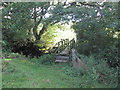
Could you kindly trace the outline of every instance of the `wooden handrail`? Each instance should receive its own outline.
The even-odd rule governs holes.
[[[50,53],[58,53],[58,54],[62,51],[67,47],[69,47],[71,50],[71,46],[72,48],[74,41],[75,43],[74,37],[70,42],[69,39],[61,39],[61,41],[60,41],[53,46],[55,47],[50,48]],[[54,51],[51,50],[54,48],[57,47]]]

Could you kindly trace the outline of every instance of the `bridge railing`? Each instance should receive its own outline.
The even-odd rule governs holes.
[[[60,41],[54,45],[55,46],[51,48],[50,53],[53,53],[58,54],[64,50],[64,49],[68,47],[69,51],[70,51],[70,50],[74,45],[75,42],[74,37],[73,39],[69,41],[69,39],[61,39],[61,41]]]

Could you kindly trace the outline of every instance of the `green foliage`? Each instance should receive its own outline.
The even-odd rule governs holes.
[[[2,53],[3,57],[20,57],[23,56],[17,53],[14,53],[6,51]]]
[[[44,55],[39,58],[41,63],[44,64],[50,64],[54,63],[55,59],[56,58],[52,55],[48,54],[49,55]]]
[[[7,74],[15,72],[15,66],[10,63],[10,61],[2,61],[2,73],[6,73]]]
[[[88,70],[86,72],[85,77],[87,77],[86,80],[87,78],[87,82],[91,83],[92,82],[97,82],[102,83],[106,85],[108,85],[108,87],[114,88],[118,86],[118,68],[110,68],[105,60],[98,60],[93,57],[94,56],[90,56],[85,59],[87,59],[86,62],[87,60],[86,66],[87,64]]]
[[[86,62],[88,69],[87,71],[81,70],[83,69],[78,70],[74,69],[70,66],[67,64],[52,64],[51,65],[50,60],[53,60],[53,56],[51,55],[44,55],[39,58],[31,58],[33,59],[22,57],[22,56],[18,59],[10,61],[7,61],[3,63],[3,87],[42,87],[63,87],[86,88],[113,88],[117,87],[118,83],[118,69],[116,68],[109,68],[105,61],[103,60],[97,60],[92,56],[86,56],[82,55],[82,59],[84,58]],[[27,79],[27,83],[23,84],[21,83],[26,82]],[[36,82],[38,83],[34,85],[32,84]],[[10,55],[15,55],[13,54],[12,54]],[[31,86],[29,85],[30,83],[31,85]],[[45,82],[43,81],[46,80]],[[42,85],[40,84],[43,83]],[[37,76],[37,80],[36,78]]]
[[[4,46],[6,44],[5,48],[9,48],[12,49],[14,45],[15,45],[22,42],[24,43],[25,40],[29,37],[28,35],[28,31],[33,25],[33,24],[30,19],[29,13],[30,13],[28,9],[29,5],[30,4],[24,3],[11,3],[13,4],[8,4],[6,8],[5,6],[2,10],[2,25],[3,25],[2,29],[3,41],[6,43],[2,45]],[[4,47],[3,48],[4,50]]]
[[[115,33],[119,33],[118,24],[118,19],[116,18],[118,15],[118,10],[117,3],[104,3],[104,8],[101,7],[101,10],[98,10],[97,7],[91,8],[92,7],[86,8],[87,7],[82,7],[80,11],[78,8],[75,9],[79,11],[79,12],[74,12],[76,17],[75,16],[76,20],[80,19],[80,21],[75,23],[74,23],[72,27],[73,27],[77,35],[76,49],[77,49],[79,53],[87,55],[94,54],[96,55],[94,56],[98,58],[96,59],[102,58],[107,61],[111,63],[109,64],[114,67],[119,65],[118,59],[119,61],[118,50],[118,45],[117,45],[119,43],[118,39],[119,39],[118,35],[115,37],[114,38]],[[78,14],[82,12],[83,17],[80,15]],[[98,13],[99,11],[99,15]],[[117,41],[117,44],[116,43]]]
[[[43,42],[41,44],[47,48],[50,48],[53,44],[55,40],[55,37],[57,37],[56,32],[57,34],[57,29],[58,29],[57,25],[51,25],[53,26],[48,26],[47,30],[42,36],[40,42]]]
[[[71,67],[65,67],[65,68],[64,72],[68,75],[70,75],[72,77],[79,77],[80,81],[80,83],[81,87],[88,88],[99,88],[97,87],[101,88],[99,87],[110,88],[116,88],[118,85],[118,79],[119,75],[118,77],[119,73],[118,75],[119,68],[118,67],[114,68],[110,68],[105,60],[103,60],[95,59],[94,55],[88,56],[82,55],[78,55],[81,56],[81,60],[86,64],[87,68],[87,70],[86,71],[81,68],[79,69],[75,69]]]
[[[98,54],[96,55],[95,53],[95,58],[99,59],[103,59],[108,62],[109,66],[114,67],[120,66],[120,61],[119,63],[120,59],[120,58],[118,54],[119,53],[119,49],[116,45],[115,43],[114,45],[112,45],[102,51]]]
[[[69,4],[65,6],[59,3],[58,5],[53,6],[48,2],[27,2],[20,3],[22,2],[12,3],[7,5],[3,10],[2,20],[3,28],[2,26],[3,32],[3,41],[1,42],[3,47],[4,55],[6,57],[10,56],[14,57],[18,57],[17,60],[7,61],[3,61],[3,87],[18,87],[16,88],[23,87],[39,87],[37,88],[44,87],[42,88],[49,87],[67,87],[81,88],[79,87],[86,88],[93,88],[104,87],[113,88],[117,87],[118,83],[118,67],[120,57],[118,55],[119,43],[120,45],[119,38],[119,31],[118,11],[118,7],[117,3],[103,3],[103,7],[99,6],[88,6],[93,4],[100,4],[95,2],[87,3],[89,5],[83,5],[79,3],[76,5]],[[54,56],[49,54],[45,54],[38,58],[26,58],[22,55],[8,52],[14,45],[19,46],[17,45],[22,45],[27,43],[27,39],[29,39],[35,36],[32,29],[38,24],[43,26],[46,25],[47,29],[43,32],[40,40],[41,47],[48,47],[52,45],[54,41],[54,37],[56,37],[56,29],[66,29],[60,25],[54,24],[60,22],[65,23],[70,21],[74,22],[72,27],[75,31],[77,35],[77,41],[75,46],[78,52],[82,54],[88,55],[89,56],[80,55],[81,59],[88,67],[87,72],[82,69],[76,70],[69,66],[65,65],[61,66],[53,64],[55,60]],[[37,33],[42,30],[42,26],[39,27],[41,28],[35,29]],[[112,66],[116,68],[111,68],[108,66],[108,62]],[[35,12],[34,8],[40,8]],[[49,17],[45,16],[46,13],[50,15]],[[36,22],[34,15],[37,14]],[[40,17],[43,17],[39,24]]]
[[[111,38],[108,33],[110,32],[104,30],[105,27],[101,26],[101,24],[97,22],[97,20],[95,21],[91,22],[93,21],[82,22],[75,24],[73,27],[75,30],[77,34],[77,38],[78,40],[77,44],[78,46],[79,52],[84,53],[85,53],[86,49],[89,54],[92,52],[93,53],[98,53],[102,50],[106,48],[107,48],[113,44],[116,39],[115,40],[112,36]]]
[[[4,40],[1,41],[2,48],[2,52],[10,52],[11,51],[11,47],[10,47],[8,42]]]
[[[77,69],[67,66],[69,67],[65,67],[64,69],[64,73],[72,77],[79,77],[83,76],[86,72],[82,69]]]
[[[32,62],[37,64],[38,65],[44,64],[45,65],[49,65],[50,63],[50,65],[54,63],[55,59],[55,56],[50,54],[47,54],[43,55],[38,58],[33,58],[29,60],[32,61]]]
[[[3,37],[3,38],[6,42],[10,42],[8,44],[9,47],[13,47],[13,46],[18,44],[19,43],[23,42],[23,46],[28,39],[31,41],[35,41],[37,37],[41,39],[40,44],[43,43],[45,44],[43,45],[37,45],[41,47],[46,47],[50,46],[51,43],[53,43],[55,35],[56,34],[53,34],[55,31],[56,26],[57,26],[58,29],[58,26],[56,25],[55,25],[50,26],[53,21],[54,23],[55,18],[47,17],[45,16],[46,12],[47,14],[52,11],[48,10],[46,10],[50,7],[50,3],[48,2],[19,2],[15,3],[7,4],[7,7],[5,7],[2,9],[3,13],[2,17],[3,29],[3,33],[2,31]],[[41,31],[44,25],[46,28],[48,24],[48,28],[42,33]],[[38,28],[39,24],[40,25],[43,25],[39,27],[41,28]],[[37,25],[37,27],[34,31],[34,29]],[[42,18],[41,20],[39,19]],[[36,33],[37,35],[34,34]],[[54,25],[55,23],[56,23],[55,21]],[[59,20],[58,21],[59,23]],[[60,25],[59,27],[60,28]]]

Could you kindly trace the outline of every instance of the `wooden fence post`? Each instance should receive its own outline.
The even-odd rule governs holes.
[[[84,64],[76,54],[78,52],[74,49],[72,49],[72,60],[73,68],[80,69],[80,68],[85,69],[87,69],[86,65]]]
[[[72,49],[72,62],[73,68],[76,68],[76,60],[75,53],[75,49]]]

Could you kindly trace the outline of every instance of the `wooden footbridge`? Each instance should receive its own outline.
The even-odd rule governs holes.
[[[82,67],[82,68],[86,69],[86,66],[85,65],[78,55],[78,53],[76,49],[75,48],[75,40],[73,37],[73,39],[69,41],[69,39],[63,39],[59,42],[54,45],[54,46],[50,51],[50,53],[54,54],[55,56],[56,54],[56,58],[55,62],[58,63],[68,62],[71,61],[73,65],[74,68],[78,68]]]
[[[50,53],[54,54],[55,56],[56,54],[56,58],[55,62],[69,62],[70,58],[69,60],[70,51],[73,46],[73,45],[75,42],[74,37],[73,39],[69,41],[69,39],[61,39],[61,41],[60,41],[54,45],[54,46],[50,51]]]

